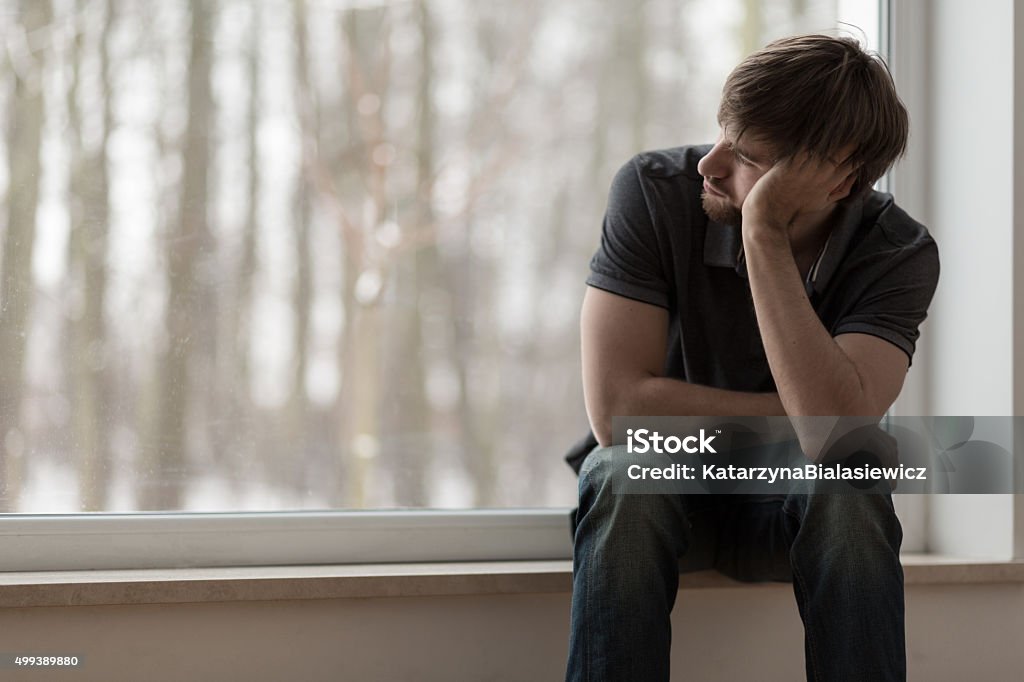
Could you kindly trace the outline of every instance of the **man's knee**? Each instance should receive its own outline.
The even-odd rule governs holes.
[[[624,475],[625,468],[629,466],[627,450],[625,444],[597,448],[588,455],[581,466],[579,477],[579,491],[581,507],[599,506],[606,509],[629,510],[629,516],[635,516],[662,506],[660,501],[665,495],[637,493],[618,492],[612,478]]]
[[[681,536],[685,525],[682,503],[679,494],[665,493],[634,493],[616,492],[612,483],[613,474],[620,473],[628,458],[625,444],[594,449],[583,462],[580,470],[579,493],[579,504],[575,519],[580,522],[584,516],[589,518],[591,526],[601,527],[606,533],[639,537],[653,532]]]
[[[846,560],[866,566],[882,563],[886,560],[897,559],[903,535],[901,525],[896,515],[890,495],[882,494],[817,494],[791,499],[789,513],[799,519],[797,537],[799,546],[826,559]]]
[[[613,472],[624,462],[627,455],[627,445],[614,445],[606,447],[598,447],[591,451],[584,460],[581,466],[579,475],[581,490],[585,484],[599,489],[610,482]]]

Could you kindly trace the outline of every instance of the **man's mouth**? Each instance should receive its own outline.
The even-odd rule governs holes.
[[[725,195],[723,193],[717,190],[713,187],[705,180],[703,184],[703,187],[706,192],[714,196],[723,197],[724,199]]]

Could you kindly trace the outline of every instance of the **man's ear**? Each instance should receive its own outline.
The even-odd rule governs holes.
[[[859,168],[856,168],[849,173],[844,180],[835,187],[829,194],[829,200],[836,202],[840,201],[848,196],[851,190],[853,185],[856,181]]]

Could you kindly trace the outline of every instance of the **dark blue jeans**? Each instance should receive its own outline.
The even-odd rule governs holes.
[[[614,494],[610,477],[614,458],[625,456],[624,445],[591,450],[579,471],[579,503],[573,523],[574,551],[570,641],[566,680],[573,682],[668,682],[671,638],[670,614],[676,599],[680,572],[713,568],[739,581],[791,581],[805,630],[805,659],[807,680],[875,682],[906,679],[903,574],[899,554],[903,534],[889,494],[822,494],[750,495]]]

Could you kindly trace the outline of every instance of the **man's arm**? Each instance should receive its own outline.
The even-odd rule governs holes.
[[[594,435],[602,447],[611,444],[611,416],[717,416],[728,415],[751,416],[784,416],[785,412],[778,394],[738,392],[693,384],[662,376],[667,348],[669,312],[661,307],[636,301],[588,285],[584,298],[581,314],[581,341],[583,384],[586,409]]]
[[[848,170],[819,166],[775,167],[760,179],[744,202],[743,241],[752,296],[767,358],[785,411],[791,416],[858,416],[881,417],[899,394],[909,365],[907,354],[892,343],[868,334],[852,333],[832,337],[822,324],[807,298],[789,241],[788,229],[794,213],[802,207],[799,190],[806,187],[805,201],[812,204],[837,196],[834,183],[846,184],[841,176]],[[812,459],[820,458],[827,434],[820,421],[808,420],[794,424],[804,452]],[[788,208],[778,200],[781,188],[787,188],[790,193]]]
[[[822,324],[807,297],[788,243],[779,244],[767,239],[752,238],[744,242],[751,290],[765,351],[783,403],[791,415],[881,416],[899,393],[909,365],[907,354],[892,343],[868,334],[850,333],[832,337]]]
[[[784,248],[770,242],[751,239],[744,242],[752,294],[765,351],[781,400],[788,414],[796,416],[860,416],[881,417],[899,394],[908,369],[909,360],[905,352],[890,342],[868,334],[850,333],[831,338],[807,299],[800,276],[787,243]],[[805,454],[813,460],[819,460],[834,425],[831,421],[793,419],[793,425]]]

